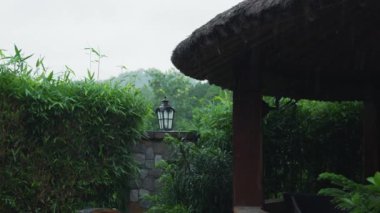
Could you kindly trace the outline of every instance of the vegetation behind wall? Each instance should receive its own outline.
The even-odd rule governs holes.
[[[220,87],[190,78],[175,70],[171,69],[165,72],[155,69],[148,69],[146,70],[142,70],[132,71],[120,74],[117,78],[110,79],[111,82],[117,82],[121,85],[129,83],[136,85],[136,87],[140,88],[144,96],[154,107],[158,107],[165,96],[170,102],[171,106],[175,108],[174,130],[184,130],[186,131],[198,129],[198,124],[193,121],[193,110],[196,108],[202,108],[207,107],[214,97],[215,97],[225,92]],[[146,120],[148,129],[153,130],[158,130],[158,124],[156,116],[153,116]]]
[[[281,197],[283,192],[317,192],[320,187],[317,180],[318,175],[322,172],[327,171],[344,174],[351,178],[360,179],[361,170],[360,147],[361,130],[360,113],[362,105],[357,102],[345,102],[339,103],[308,101],[295,102],[294,100],[283,99],[278,102],[272,98],[264,98],[273,107],[279,106],[267,115],[263,122],[264,180],[265,198]],[[173,209],[177,210],[172,213],[195,212],[230,212],[232,208],[232,152],[231,148],[232,130],[232,105],[230,96],[222,96],[206,107],[194,111],[194,121],[199,125],[200,140],[194,144],[185,144],[177,142],[171,142],[177,154],[173,161],[169,161],[163,165],[164,171],[162,178],[163,189],[159,195],[153,198],[154,205],[149,211],[153,213],[163,213]]]
[[[264,148],[264,160],[265,176],[264,180],[266,197],[279,197],[280,193],[285,191],[292,192],[317,192],[321,183],[316,180],[320,173],[326,171],[339,173],[360,181],[362,164],[360,152],[360,144],[362,132],[362,128],[360,116],[362,105],[360,102],[324,102],[302,100],[269,113],[264,122]],[[285,104],[290,100],[284,100]]]

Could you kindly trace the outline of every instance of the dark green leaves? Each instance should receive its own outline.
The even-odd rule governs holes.
[[[195,143],[187,143],[171,138],[167,138],[167,142],[171,144],[174,151],[174,155],[173,160],[163,164],[164,172],[160,180],[163,185],[163,188],[159,195],[153,198],[155,204],[148,212],[157,213],[171,212],[175,213],[196,212],[231,212],[232,206],[232,170],[231,139],[231,112],[232,104],[228,95],[215,100],[204,108],[197,111],[194,116],[199,128],[201,136],[200,140]],[[177,208],[177,211],[172,210]]]
[[[125,204],[128,178],[137,170],[130,155],[129,145],[138,141],[142,132],[143,121],[148,111],[146,104],[138,91],[133,87],[116,87],[106,83],[98,83],[94,81],[94,75],[89,73],[89,78],[84,82],[74,82],[69,79],[73,72],[68,66],[65,73],[58,77],[44,68],[43,59],[38,59],[36,63],[37,68],[30,72],[32,68],[24,61],[29,57],[24,57],[19,49],[15,47],[16,55],[9,57],[4,57],[0,61],[0,191],[0,212],[73,212],[78,209],[89,207],[111,207],[122,208]]]
[[[337,206],[338,208],[349,211],[354,213],[369,212],[380,212],[380,172],[376,172],[374,176],[366,178],[370,184],[366,185],[357,183],[341,175],[326,172],[319,175],[319,180],[328,181],[337,187],[335,188],[325,188],[320,190],[319,193],[320,194],[334,197],[333,201]]]

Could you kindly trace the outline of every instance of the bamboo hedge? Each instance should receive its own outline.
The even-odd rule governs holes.
[[[123,209],[128,196],[128,180],[137,170],[127,145],[137,141],[142,133],[144,116],[148,113],[148,109],[139,92],[130,85],[122,88],[105,83],[95,83],[92,73],[85,81],[76,82],[70,80],[71,71],[69,67],[59,78],[46,70],[42,60],[37,61],[36,68],[32,68],[26,63],[27,57],[23,57],[20,50],[15,47],[15,56],[7,57],[1,51],[0,72],[0,212],[70,212],[87,207],[112,207]]]

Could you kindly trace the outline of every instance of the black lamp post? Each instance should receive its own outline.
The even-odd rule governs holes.
[[[165,96],[164,100],[161,101],[161,104],[155,111],[158,119],[159,125],[160,130],[167,131],[168,131],[172,130],[175,110],[174,108],[170,106],[169,101],[168,101]]]

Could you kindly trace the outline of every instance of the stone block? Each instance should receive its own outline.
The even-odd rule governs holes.
[[[144,153],[146,148],[144,144],[140,143],[139,143],[132,145],[132,152],[135,153]]]
[[[172,158],[173,153],[169,152],[170,151],[165,151],[162,155],[162,157],[164,160],[168,160]]]
[[[137,202],[139,199],[139,190],[131,190],[130,193],[130,201],[133,202]]]
[[[154,158],[154,151],[152,147],[148,147],[145,152],[145,156],[147,160],[153,160]]]
[[[130,180],[129,183],[129,187],[132,189],[140,188],[142,184],[142,183],[141,179],[137,178],[138,179]]]
[[[173,150],[173,148],[169,146],[167,146],[167,147],[162,154],[164,160],[167,160],[172,158],[175,152],[175,150]]]
[[[145,154],[133,154],[133,157],[136,162],[138,165],[139,166],[140,166],[144,165],[145,161]]]
[[[143,181],[142,188],[147,190],[152,191],[155,189],[154,180],[154,178],[150,177],[146,177]]]
[[[154,181],[155,189],[154,191],[157,192],[160,190],[161,190],[162,186],[162,183],[158,180],[160,179],[157,179]]]
[[[155,162],[154,160],[146,160],[145,163],[145,167],[149,169],[150,169],[154,168]]]
[[[146,147],[151,147],[152,146],[152,142],[151,141],[145,140],[146,141],[142,141],[142,142],[145,146]]]
[[[148,175],[149,171],[146,169],[140,169],[139,171],[139,175],[141,179],[143,179]]]
[[[154,168],[155,169],[151,169],[149,172],[149,176],[151,176],[155,178],[156,178],[160,177],[162,173],[162,169]]]
[[[166,152],[168,149],[169,148],[168,145],[163,142],[155,142],[154,144],[153,142],[154,153],[158,154],[162,154]]]
[[[148,139],[141,139],[141,141],[139,141],[143,144],[145,144],[151,141]]]
[[[142,189],[138,190],[139,192],[139,200],[143,199],[144,197],[145,196],[150,194],[148,190]]]
[[[155,165],[156,165],[161,161],[163,160],[162,155],[157,155],[156,154],[155,158],[154,162],[155,160]]]

